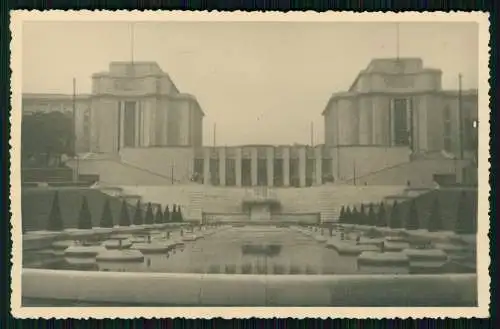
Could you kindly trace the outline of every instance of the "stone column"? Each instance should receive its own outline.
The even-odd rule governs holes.
[[[267,186],[272,187],[274,184],[274,148],[272,147],[268,147],[266,151],[267,151],[266,157],[267,171]]]
[[[258,181],[257,180],[257,173],[258,175],[257,168],[257,161],[258,159],[257,148],[253,147],[252,149],[251,147],[251,184],[252,186],[256,186]]]
[[[314,149],[315,161],[315,184],[317,185],[321,185],[322,183],[322,149],[321,147],[317,147]]]
[[[141,145],[139,145],[140,135],[140,121],[139,123],[140,119],[139,111],[138,102],[135,102],[134,105],[134,129],[135,136],[134,137],[134,146],[137,147]]]
[[[301,147],[300,149],[299,147],[299,177],[300,187],[305,187],[306,185],[306,156],[307,156],[305,147]]]
[[[221,187],[226,185],[226,151],[224,147],[220,147],[219,150],[219,178]]]
[[[390,126],[389,137],[390,145],[393,146],[395,145],[394,138],[394,101],[392,100],[391,99],[390,104],[389,116]]]
[[[338,160],[339,153],[338,155],[339,151],[338,145],[337,147],[329,149],[331,160],[332,173],[331,173],[335,180],[336,180],[340,177],[339,158]]]
[[[203,171],[204,183],[205,185],[209,185],[211,184],[210,179],[210,149],[209,147],[205,147],[203,150],[204,158],[204,167]]]
[[[290,148],[286,147],[283,150],[282,154],[283,168],[282,172],[283,176],[283,186],[288,187],[286,186],[290,186]]]
[[[119,145],[120,145],[119,149],[121,150],[125,143],[125,136],[124,131],[125,133],[124,124],[124,102],[120,101],[119,102],[120,120],[120,138]]]
[[[243,148],[239,147],[237,148],[236,149],[235,169],[235,174],[236,186],[241,187],[242,185],[242,149]]]

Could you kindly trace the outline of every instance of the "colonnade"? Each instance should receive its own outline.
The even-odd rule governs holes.
[[[323,178],[323,157],[321,148],[314,148],[314,168],[312,168],[312,185],[318,185],[322,184]],[[282,165],[281,172],[283,186],[290,186],[292,182],[290,180],[291,161],[290,148],[284,148],[280,157]],[[275,156],[273,146],[266,148],[265,159],[266,163],[265,167],[267,180],[267,186],[273,186],[275,175]],[[227,186],[227,176],[226,159],[228,159],[225,148],[217,148],[218,168],[218,176],[219,178],[218,185]],[[306,177],[307,177],[306,168],[307,157],[306,148],[298,148],[298,185],[302,187],[307,186]],[[264,185],[259,183],[258,162],[259,159],[257,147],[250,148],[250,176],[251,186]],[[235,186],[243,186],[243,175],[248,174],[243,172],[242,163],[243,163],[242,148],[236,148],[234,154],[234,162]],[[203,170],[204,184],[210,185],[212,182],[210,178],[212,172],[210,166],[213,149],[206,147],[203,151]]]

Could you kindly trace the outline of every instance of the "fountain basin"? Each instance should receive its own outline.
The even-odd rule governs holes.
[[[68,247],[64,252],[64,256],[67,258],[83,258],[94,257],[98,254],[106,250],[107,249],[103,246],[88,246],[79,245],[75,245]]]
[[[130,240],[126,239],[122,240],[108,240],[103,242],[103,246],[107,248],[108,249],[120,249],[118,248],[126,249],[130,248],[132,246],[132,242]]]
[[[145,242],[147,243],[136,243],[130,248],[133,250],[138,250],[142,253],[144,254],[163,253],[167,252],[167,251],[172,248],[168,245],[152,242],[153,243],[149,243]]]
[[[131,250],[106,250],[100,253],[96,257],[96,261],[99,262],[144,262],[144,255],[138,250],[129,249]]]

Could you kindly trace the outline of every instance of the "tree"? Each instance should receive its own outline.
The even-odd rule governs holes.
[[[31,157],[40,158],[41,155],[45,155],[44,166],[48,166],[51,160],[55,156],[59,156],[63,154],[74,155],[73,146],[73,128],[72,115],[57,111],[47,112],[49,113],[37,112],[31,114],[23,115],[22,119],[21,138],[21,142],[22,156],[23,160]]]
[[[442,219],[441,214],[440,205],[438,197],[436,197],[433,203],[428,221],[428,231],[430,232],[434,232],[439,231],[443,229],[442,224]]]
[[[420,226],[417,208],[415,198],[413,198],[410,203],[409,211],[406,222],[405,223],[405,228],[408,230],[416,230],[420,228]]]
[[[105,228],[113,228],[114,224],[112,213],[110,207],[109,199],[106,199],[105,203],[104,204],[102,213],[100,221],[100,227]]]
[[[151,203],[148,203],[146,214],[144,222],[146,224],[153,224],[154,222],[154,217],[152,209],[152,207]]]
[[[385,205],[382,201],[379,207],[376,226],[381,227],[386,227],[387,225],[386,213],[385,209]]]
[[[156,224],[160,224],[164,223],[164,221],[162,209],[161,205],[159,205],[155,214],[155,222]]]
[[[471,206],[465,192],[462,191],[459,198],[458,211],[456,219],[455,228],[455,232],[458,234],[471,234],[475,232],[474,226],[473,215],[471,210]]]
[[[184,220],[180,206],[178,206],[177,209],[177,221],[179,222],[183,222]]]
[[[172,222],[177,222],[178,220],[177,215],[178,217],[177,213],[177,209],[175,203],[172,208],[171,219]]]
[[[370,203],[369,206],[368,214],[366,223],[371,226],[376,226],[377,218],[374,210],[374,206],[373,203]]]
[[[130,220],[128,209],[128,205],[124,199],[122,202],[122,203],[119,222],[119,226],[126,227],[130,226],[131,223]]]
[[[59,194],[57,190],[54,194],[54,196],[51,208],[49,215],[47,226],[47,230],[50,231],[62,231],[64,228],[59,202]]]
[[[358,224],[363,225],[367,225],[367,220],[366,215],[365,208],[364,204],[361,204],[360,210],[358,215],[359,219],[358,220]]]
[[[389,227],[393,229],[401,228],[401,222],[398,205],[397,201],[395,200],[391,210],[389,223]]]
[[[351,224],[359,225],[360,223],[360,218],[359,213],[355,205],[351,214]]]
[[[88,204],[87,197],[83,196],[82,204],[79,215],[78,222],[78,229],[92,229],[92,220],[91,215]]]
[[[347,224],[352,224],[352,215],[351,210],[349,206],[348,205],[345,213],[344,216],[344,222],[342,223]]]
[[[340,223],[344,223],[345,219],[344,216],[345,218],[345,211],[344,206],[342,206],[340,212],[338,219],[339,224]]]
[[[143,225],[144,223],[143,215],[142,214],[142,209],[140,200],[138,200],[136,206],[133,222],[134,225]]]
[[[164,222],[167,223],[171,221],[171,216],[170,211],[168,205],[167,205],[163,214],[164,216]]]

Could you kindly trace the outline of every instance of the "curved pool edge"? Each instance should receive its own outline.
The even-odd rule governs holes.
[[[23,268],[22,273],[22,298],[28,308],[31,300],[37,306],[66,306],[70,305],[91,306],[269,306],[364,307],[478,307],[477,283],[477,274],[419,275],[253,275],[154,273],[108,272],[97,272],[33,269]]]

